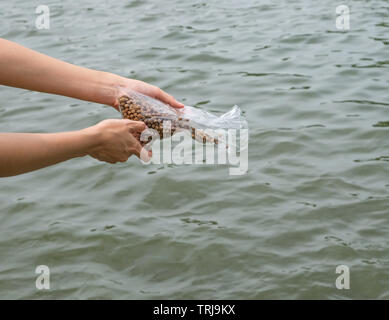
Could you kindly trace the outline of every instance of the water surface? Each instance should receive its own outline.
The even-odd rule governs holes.
[[[50,168],[0,181],[0,298],[129,299],[171,298],[178,299],[280,299],[389,298],[389,254],[388,250],[389,212],[389,130],[389,54],[389,6],[387,1],[348,1],[351,11],[351,29],[345,32],[335,29],[337,1],[232,1],[82,1],[47,1],[51,10],[51,30],[35,30],[35,1],[3,2],[0,6],[0,36],[69,62],[151,82],[185,102],[221,114],[237,103],[245,112],[250,127],[249,170],[245,176],[230,176],[224,166],[143,166],[134,158],[123,164],[109,165],[87,158],[69,161]],[[107,118],[118,118],[119,114],[112,108],[62,97],[0,87],[0,131],[53,132],[84,128]],[[43,292],[35,288],[35,268],[43,263],[51,269],[51,289]],[[351,290],[338,290],[335,286],[335,267],[346,264],[351,270]]]

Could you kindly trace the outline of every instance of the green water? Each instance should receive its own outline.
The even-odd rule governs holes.
[[[230,176],[225,166],[192,166],[142,165],[135,157],[124,164],[108,165],[89,158],[73,160],[29,174],[0,180],[0,298],[129,299],[172,298],[309,299],[389,298],[389,165],[389,72],[389,3],[385,1],[253,1],[89,1],[78,2],[70,1],[45,1],[51,10],[50,30],[35,30],[36,1],[2,2],[0,6],[0,36],[69,62],[147,81],[161,87],[187,104],[222,113],[237,103],[245,112],[250,130],[248,175]],[[0,87],[0,131],[47,132],[74,130],[90,126],[106,118],[118,118],[119,114],[112,108],[62,97]],[[351,29],[345,32],[335,29],[335,7],[340,4],[348,4],[351,11]],[[51,290],[41,291],[35,288],[35,267],[46,264],[51,270]],[[335,285],[335,268],[342,263],[350,268],[350,290],[338,290]]]

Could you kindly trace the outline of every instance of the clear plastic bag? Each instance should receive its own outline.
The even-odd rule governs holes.
[[[217,116],[206,111],[195,107],[187,106],[181,109],[174,108],[160,101],[132,90],[120,89],[118,93],[119,110],[124,118],[137,121],[143,121],[149,129],[153,129],[157,131],[161,139],[165,138],[166,128],[164,123],[169,122],[170,131],[169,135],[173,135],[177,131],[187,130],[191,135],[193,139],[203,143],[211,143],[218,144],[222,135],[217,131],[232,129],[242,129],[247,128],[247,122],[243,116],[239,107],[236,105],[227,113]],[[147,141],[141,142],[144,145]]]

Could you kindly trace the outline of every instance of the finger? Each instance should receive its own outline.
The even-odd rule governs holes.
[[[125,156],[118,160],[118,161],[123,163],[126,162],[131,155],[129,156]]]
[[[128,127],[131,133],[140,132],[144,131],[147,128],[144,122],[140,121],[135,121],[127,119],[124,119],[124,120]]]
[[[128,124],[131,133],[140,133],[144,131],[147,128],[145,123],[141,121],[131,121],[133,122]]]
[[[147,150],[144,146],[141,150],[140,155],[140,159],[145,163],[149,163],[150,160],[151,162],[152,154],[151,150]]]
[[[184,106],[185,105],[179,102],[172,96],[168,94],[162,90],[158,88],[155,97],[163,102],[167,103],[168,104],[173,107],[178,108],[183,108]]]
[[[104,162],[112,164],[115,164],[117,161],[113,159],[109,158],[98,158],[98,160]]]
[[[139,142],[136,142],[133,150],[133,154],[134,154],[139,158],[140,158],[142,147]]]
[[[132,135],[138,140],[140,139],[140,135],[142,134],[135,132],[136,133],[132,132]]]

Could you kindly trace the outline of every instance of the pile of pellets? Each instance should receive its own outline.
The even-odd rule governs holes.
[[[119,98],[119,108],[123,118],[138,121],[144,122],[148,128],[153,129],[157,131],[161,139],[163,139],[164,132],[163,123],[165,120],[169,120],[171,124],[171,130],[170,134],[173,135],[175,131],[182,129],[190,131],[193,139],[203,143],[209,142],[212,143],[217,144],[218,140],[206,134],[201,130],[191,127],[190,120],[179,116],[178,114],[173,112],[170,109],[165,112],[154,106],[148,101],[140,96],[130,96],[124,95]],[[147,142],[140,142],[143,144],[148,143]],[[151,137],[149,137],[150,142]]]

